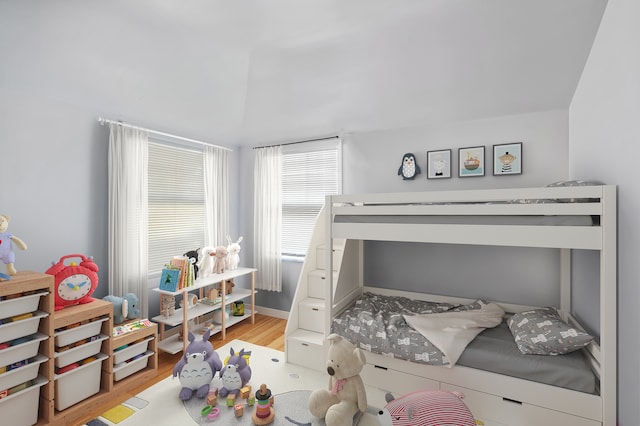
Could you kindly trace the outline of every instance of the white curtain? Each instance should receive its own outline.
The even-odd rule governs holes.
[[[108,260],[109,294],[122,297],[127,293],[135,293],[138,297],[142,318],[148,318],[148,191],[148,132],[112,123],[110,127],[108,162],[109,194],[108,207]]]
[[[208,145],[205,145],[203,152],[205,204],[206,216],[206,227],[205,244],[208,246],[226,245],[226,236],[229,232],[229,211],[228,150]]]
[[[282,288],[281,277],[281,257],[282,189],[281,179],[282,169],[282,148],[278,146],[255,149],[254,168],[254,264],[257,269],[256,278],[256,287],[260,289],[280,292]]]

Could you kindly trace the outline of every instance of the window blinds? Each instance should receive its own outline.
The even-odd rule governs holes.
[[[323,141],[283,146],[282,181],[282,254],[286,256],[305,256],[315,223],[316,218],[324,204],[326,194],[341,194],[341,142],[337,137]]]
[[[183,254],[188,251],[198,249],[204,245],[205,207],[203,181],[203,169],[202,152],[190,149],[158,143],[149,141],[148,179],[149,191],[148,195],[149,257],[149,274],[159,273],[164,265],[174,256]]]

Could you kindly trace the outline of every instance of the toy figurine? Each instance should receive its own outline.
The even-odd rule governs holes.
[[[12,248],[14,243],[20,250],[26,250],[27,246],[21,239],[7,232],[10,219],[8,215],[0,215],[0,259],[5,263],[7,275],[15,275],[17,272],[14,266],[15,259],[15,255]]]

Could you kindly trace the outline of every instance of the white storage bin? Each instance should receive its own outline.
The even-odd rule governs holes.
[[[45,340],[49,337],[41,333],[37,333],[32,335],[30,340],[4,349],[0,350],[0,367],[10,365],[19,361],[31,358],[37,355],[41,341]]]
[[[95,340],[62,352],[54,352],[55,366],[58,367],[63,367],[75,362],[82,360],[97,354],[100,353],[102,342],[110,337],[105,335],[100,335],[98,339]]]
[[[39,354],[34,361],[28,364],[1,374],[0,375],[0,390],[8,389],[26,382],[30,380],[35,379],[38,375],[40,364],[41,364],[49,359],[43,355]]]
[[[303,329],[320,333],[324,333],[325,315],[325,300],[323,299],[306,298],[301,301],[298,306],[299,312],[299,327]]]
[[[113,361],[114,365],[127,361],[135,356],[146,352],[148,347],[149,342],[155,337],[149,336],[144,340],[135,344],[131,344],[123,349],[114,351],[113,356]]]
[[[30,318],[21,320],[0,325],[0,343],[8,342],[17,338],[28,336],[37,332],[40,324],[40,319],[48,315],[46,312],[38,311]]]
[[[54,375],[55,389],[55,408],[58,410],[63,410],[99,392],[100,391],[101,371],[102,361],[108,357],[104,353],[99,353],[96,360],[59,375]]]
[[[0,318],[7,318],[26,313],[35,311],[38,309],[40,298],[48,293],[37,293],[35,294],[29,295],[11,299],[0,301]]]
[[[148,364],[149,358],[154,353],[151,351],[146,351],[143,356],[133,361],[131,361],[121,366],[115,367],[113,371],[114,373],[114,380],[117,381],[121,380],[145,368]]]
[[[100,334],[102,323],[109,320],[108,316],[104,318],[100,318],[85,324],[69,329],[55,332],[55,346],[62,347],[74,343],[80,340]]]
[[[368,385],[399,395],[421,390],[435,389],[439,389],[439,382],[413,374],[410,374],[388,368],[386,366],[367,363],[360,374],[364,382]]]
[[[36,424],[38,420],[39,404],[39,398],[40,388],[48,382],[46,378],[39,376],[31,386],[19,392],[0,399],[0,409],[3,419],[8,420],[12,426],[30,426]]]
[[[325,245],[319,246],[316,250],[316,264],[318,269],[326,269],[326,264]],[[332,266],[332,270],[337,271],[341,261],[342,257],[343,249],[341,248],[333,248]]]
[[[308,275],[308,291],[309,297],[324,299],[326,295],[327,281],[326,277],[325,270],[319,269],[311,271]],[[337,272],[333,272],[333,279],[334,285],[338,278]]]

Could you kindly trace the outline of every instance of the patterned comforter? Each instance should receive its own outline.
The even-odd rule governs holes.
[[[425,364],[449,366],[450,362],[444,354],[419,332],[409,326],[402,315],[410,315],[440,313],[454,310],[459,311],[479,309],[484,302],[480,301],[467,305],[460,305],[414,300],[408,298],[396,296],[386,296],[365,292],[362,298],[332,321],[332,332],[341,335],[360,348],[376,353],[391,357]]]

